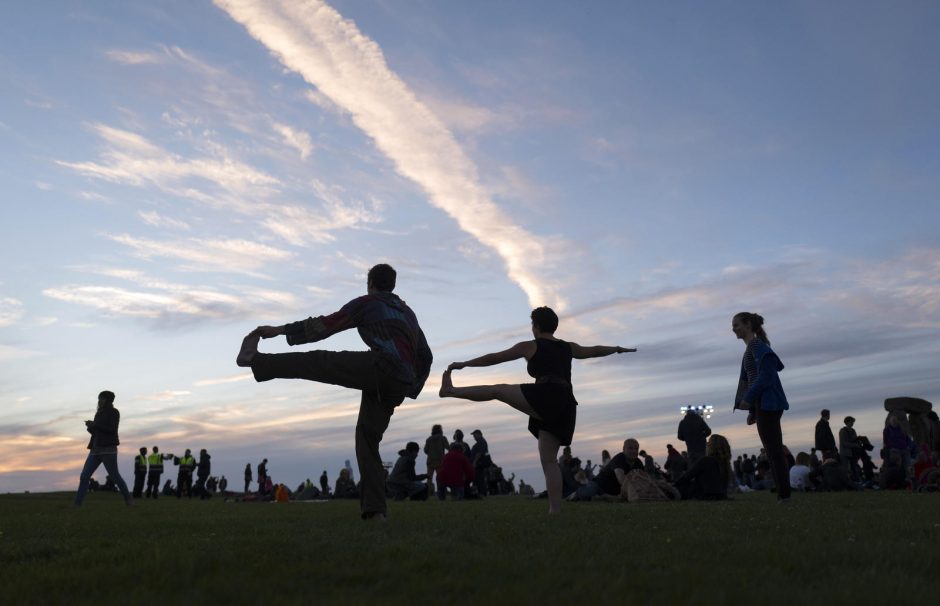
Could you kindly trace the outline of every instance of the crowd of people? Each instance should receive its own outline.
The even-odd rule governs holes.
[[[791,484],[802,490],[874,484],[875,468],[867,453],[874,447],[853,430],[854,419],[847,417],[837,446],[831,433],[814,447],[819,452],[793,457],[784,443],[781,420],[790,406],[778,374],[786,367],[771,346],[761,315],[745,311],[732,316],[731,331],[744,345],[733,410],[747,410],[746,424],[755,425],[762,446],[760,457],[741,457],[733,469],[730,445],[693,411],[681,421],[677,437],[687,445],[685,455],[671,445],[662,471],[633,438],[625,440],[620,454],[603,456],[598,470],[589,462],[583,467],[570,456],[578,409],[571,381],[572,360],[636,352],[636,348],[607,345],[586,346],[556,338],[559,316],[549,307],[538,307],[530,312],[532,339],[473,359],[449,363],[442,376],[439,397],[481,402],[499,401],[526,415],[544,475],[549,514],[559,514],[563,499],[585,500],[617,493],[628,498],[722,498],[730,488],[748,490],[772,487],[781,503],[790,500]],[[473,432],[474,446],[466,445],[459,430],[449,442],[438,425],[426,441],[427,473],[417,474],[418,442],[407,442],[390,472],[381,459],[378,449],[395,409],[407,398],[417,398],[429,376],[433,355],[414,311],[394,292],[397,274],[387,263],[372,266],[366,277],[366,294],[350,301],[334,313],[276,326],[258,326],[243,339],[235,364],[250,369],[256,381],[302,379],[357,390],[361,398],[355,430],[355,446],[360,482],[355,484],[349,466],[341,472],[332,495],[324,472],[318,489],[309,479],[293,493],[359,498],[362,520],[386,520],[387,499],[467,498],[514,490],[493,462],[480,429]],[[928,487],[935,483],[938,427],[936,414],[909,398],[888,404],[879,484],[885,488]],[[85,422],[91,436],[75,502],[81,505],[95,469],[102,463],[129,505],[134,499],[116,468],[119,418],[112,391],[101,392],[95,418]],[[203,448],[197,462],[188,449],[182,457],[162,455],[155,446],[149,455],[142,448],[135,466],[134,496],[140,496],[147,478],[147,496],[155,498],[164,461],[170,459],[179,468],[175,496],[211,495],[218,486],[212,479],[209,454]],[[534,383],[454,386],[452,372],[471,367],[487,367],[524,358]],[[319,350],[269,354],[257,351],[261,340],[284,336],[289,345],[310,344],[355,327],[369,350],[360,352]],[[258,469],[258,498],[282,501],[292,497],[288,488],[271,480],[264,460]],[[246,466],[245,500],[251,480],[251,464]]]

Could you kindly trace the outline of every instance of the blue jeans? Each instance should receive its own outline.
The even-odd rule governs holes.
[[[576,491],[576,498],[579,500],[591,500],[592,497],[597,496],[603,492],[597,482],[592,480],[586,484],[579,486]]]
[[[80,476],[80,483],[75,500],[75,506],[81,506],[88,488],[89,481],[99,465],[104,464],[106,470],[112,479],[118,487],[126,502],[131,502],[131,497],[126,484],[119,472],[117,462],[117,454],[101,454],[89,453]]]

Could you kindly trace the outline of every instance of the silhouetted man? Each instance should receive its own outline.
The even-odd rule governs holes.
[[[132,493],[134,498],[138,499],[142,497],[144,485],[147,474],[147,451],[146,447],[141,447],[138,454],[134,460],[134,484]]]
[[[685,442],[686,444],[690,464],[695,462],[699,458],[705,455],[706,445],[706,439],[711,433],[711,429],[697,411],[689,408],[678,426],[677,438]]]
[[[815,447],[818,452],[824,453],[838,450],[836,444],[835,438],[829,424],[830,412],[828,409],[822,409],[820,414],[821,416],[815,427]]]
[[[183,457],[174,458],[174,463],[179,467],[176,494],[177,498],[181,498],[185,489],[187,498],[192,498],[192,476],[196,463],[195,459],[192,455],[190,449],[186,449]]]
[[[390,265],[380,264],[369,270],[367,280],[367,294],[350,301],[335,313],[279,326],[260,326],[245,338],[236,361],[239,366],[251,368],[258,382],[279,378],[298,378],[361,390],[361,401],[355,436],[356,452],[361,480],[360,502],[363,519],[384,519],[386,512],[384,470],[379,452],[379,445],[395,408],[407,397],[417,398],[430,372],[432,354],[414,313],[393,291],[396,281],[396,272]],[[370,350],[360,352],[315,350],[302,353],[263,354],[256,351],[260,339],[285,335],[289,345],[317,342],[349,328],[356,328]]]
[[[164,455],[160,453],[157,446],[153,446],[151,453],[148,457],[148,461],[149,465],[147,482],[146,495],[147,498],[158,498],[160,491],[160,482],[164,467],[163,461],[172,458],[170,454]]]

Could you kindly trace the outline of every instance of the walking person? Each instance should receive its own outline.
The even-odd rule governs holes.
[[[133,500],[125,482],[120,474],[117,463],[117,447],[119,443],[118,430],[120,419],[120,413],[114,406],[115,394],[110,391],[102,391],[98,396],[98,405],[94,419],[85,421],[86,429],[91,435],[87,448],[89,452],[80,476],[80,482],[74,503],[76,507],[82,505],[87,491],[90,479],[98,467],[103,464],[110,478],[114,481],[124,498],[127,505],[133,505]]]
[[[405,302],[393,293],[398,275],[388,264],[379,264],[369,270],[366,283],[367,294],[350,301],[335,313],[279,326],[260,326],[245,338],[235,363],[251,368],[257,382],[279,378],[296,378],[337,385],[361,391],[361,400],[355,435],[355,446],[361,481],[360,506],[363,519],[386,519],[385,477],[379,446],[395,409],[408,397],[414,399],[420,394],[430,370],[432,354],[415,314]],[[299,353],[266,354],[257,352],[259,339],[284,335],[290,345],[316,342],[349,328],[357,328],[360,336],[369,347],[369,351],[341,352],[318,350]]]
[[[764,319],[756,313],[742,312],[732,318],[732,332],[745,343],[745,352],[742,360],[738,392],[735,399],[735,408],[748,410],[747,424],[756,424],[759,436],[767,455],[777,493],[778,502],[787,502],[790,496],[789,472],[785,456],[782,436],[781,421],[783,411],[790,409],[778,374],[785,367],[772,349],[763,325]]]
[[[146,447],[141,447],[138,454],[134,460],[134,484],[132,493],[134,498],[138,499],[142,497],[144,485],[147,474],[147,451]]]
[[[443,374],[440,396],[479,401],[499,400],[529,416],[528,430],[538,439],[539,456],[547,487],[550,514],[560,513],[562,497],[562,476],[557,460],[559,447],[571,445],[576,419],[576,403],[571,383],[571,362],[573,358],[583,359],[637,351],[617,346],[583,346],[557,339],[554,335],[558,325],[558,316],[549,307],[540,307],[531,312],[533,340],[521,342],[506,350],[488,354],[468,361],[451,363]],[[506,384],[453,387],[451,371],[469,367],[483,367],[526,358],[528,374],[535,379],[535,383],[510,385]]]

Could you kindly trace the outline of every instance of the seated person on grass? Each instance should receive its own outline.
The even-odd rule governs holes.
[[[643,462],[638,458],[639,446],[637,439],[630,438],[624,441],[622,451],[612,458],[609,463],[600,470],[594,479],[579,487],[567,500],[589,500],[593,497],[601,495],[620,496],[625,475],[634,470],[643,470]]]
[[[683,500],[693,499],[704,500],[717,500],[726,499],[731,468],[731,451],[727,439],[718,434],[713,434],[709,437],[705,450],[705,455],[695,460],[687,471],[674,483]]]
[[[387,480],[386,485],[392,497],[396,500],[404,500],[409,498],[413,500],[425,500],[427,496],[427,486],[425,482],[426,474],[415,474],[416,460],[421,447],[415,442],[408,442],[405,449],[399,452],[399,458]]]

